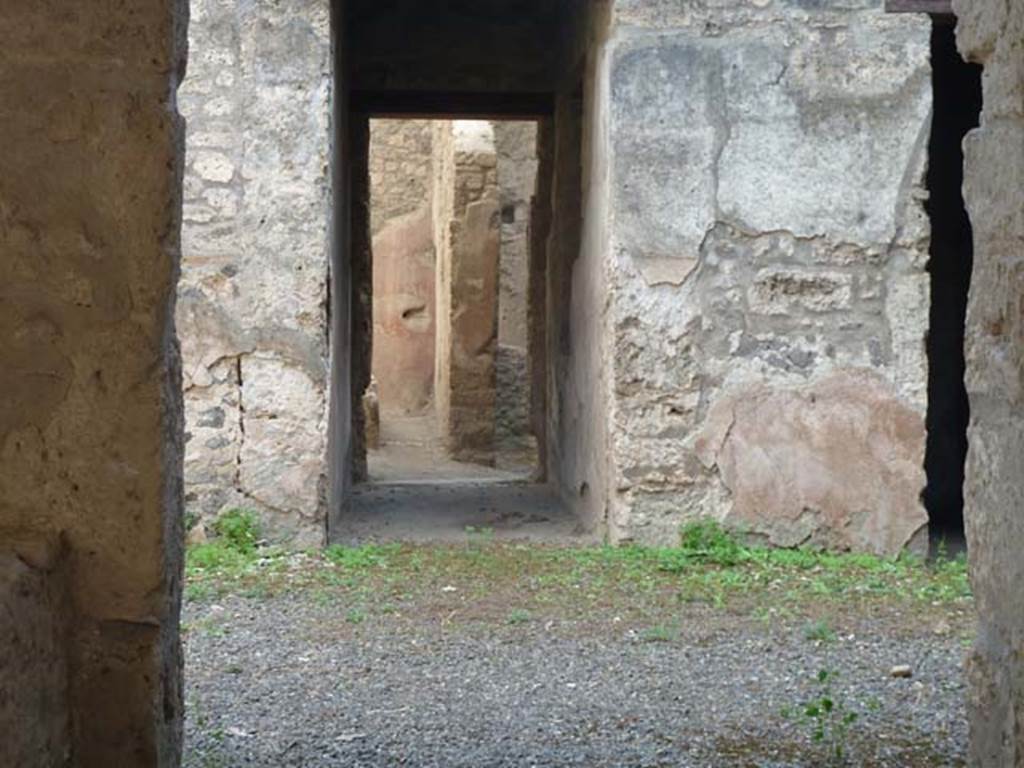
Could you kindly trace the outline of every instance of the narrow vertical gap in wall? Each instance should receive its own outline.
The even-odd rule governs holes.
[[[930,252],[931,304],[927,351],[929,363],[927,428],[928,432],[925,463],[927,484],[923,497],[929,516],[932,553],[942,547],[951,552],[964,548],[963,487],[969,407],[964,381],[965,367],[964,348],[966,308],[973,261],[972,231],[962,194],[963,172],[963,138],[978,123],[981,109],[981,67],[963,61],[956,48],[953,19],[934,17],[931,41],[934,102],[927,180],[929,199],[927,206],[932,231]]]

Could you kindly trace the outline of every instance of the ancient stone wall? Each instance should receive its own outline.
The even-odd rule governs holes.
[[[330,5],[328,0],[305,0],[285,6],[265,1],[241,4],[199,0],[193,3],[189,74],[179,96],[188,124],[182,275],[179,290],[178,323],[182,347],[186,412],[186,496],[190,513],[207,518],[233,506],[257,511],[270,537],[306,545],[322,540],[326,495],[328,189],[330,149]]]
[[[611,251],[609,264],[613,312],[612,498],[609,522],[614,537],[671,543],[682,521],[707,514],[779,545],[812,544],[895,553],[919,536],[927,519],[922,505],[926,363],[924,341],[928,314],[927,221],[921,204],[931,101],[928,17],[885,15],[877,2],[830,4],[743,2],[684,8],[667,0],[616,0],[608,56]]]
[[[535,449],[530,423],[531,392],[527,349],[528,345],[529,233],[532,199],[536,188],[537,160],[536,142],[537,126],[534,122],[497,121],[493,125],[498,164],[497,178],[501,216],[501,239],[499,264],[498,341],[496,356],[496,439],[500,454],[528,458]]]
[[[686,516],[709,514],[782,545],[804,542],[895,552],[908,544],[926,523],[921,505],[925,356],[927,224],[920,203],[930,98],[926,27],[920,19],[888,17],[873,5],[842,10],[743,5],[691,14],[650,2],[615,2],[610,37],[598,47],[588,132],[597,138],[585,167],[596,167],[594,206],[612,225],[604,238],[594,230],[582,273],[555,275],[559,311],[566,309],[554,350],[567,360],[548,394],[564,404],[549,417],[582,426],[553,439],[611,433],[613,475],[601,482],[612,537],[670,541]],[[326,149],[325,91],[309,84],[327,76],[322,17],[200,6],[193,42],[199,68],[182,102],[193,118],[181,311],[189,409],[189,492],[195,508],[211,514],[227,506],[254,506],[281,537],[312,530],[322,511],[325,317],[321,183]],[[435,125],[406,121],[378,130],[369,170],[376,184],[391,179],[387,194],[376,195],[372,223],[382,259],[374,291],[391,314],[376,327],[382,407],[423,413],[434,395],[443,433],[472,435],[479,447],[494,440],[483,436],[484,365],[462,386],[450,378],[461,362],[485,360],[487,341],[454,354],[462,340],[445,325],[471,317],[451,303],[458,289],[443,244],[462,225],[445,226],[444,163]],[[498,388],[499,425],[528,423],[524,312],[499,312]],[[515,178],[505,189],[503,230],[507,257],[525,253],[523,203],[528,157],[521,128],[504,129],[498,153]],[[599,451],[566,443],[559,451],[570,465],[558,470],[576,495],[590,493],[607,460]],[[254,89],[266,69],[254,56],[303,33],[317,43],[283,69],[276,88]],[[243,130],[246,119],[305,89],[317,108]],[[524,295],[523,259],[505,258],[504,296]],[[577,252],[569,216],[555,237],[566,270]],[[248,190],[264,181],[280,198],[271,206]],[[430,258],[438,258],[441,280],[429,305]],[[413,241],[419,270],[399,269]],[[561,205],[568,206],[579,185],[563,180]],[[261,381],[286,382],[287,395],[259,386]],[[436,313],[438,348],[426,345]],[[468,398],[456,413],[451,398],[459,390]],[[490,316],[478,296],[466,306]],[[891,430],[867,414],[886,412]],[[474,335],[489,330],[473,320]]]
[[[980,619],[978,635],[968,663],[972,765],[984,768],[1024,765],[1024,544],[1024,262],[1024,6],[1016,2],[955,0],[958,46],[965,57],[984,65],[982,125],[965,140],[965,196],[974,234],[974,263],[967,321],[967,385],[971,408],[965,501],[965,515],[972,586]]]
[[[448,121],[376,119],[371,121],[370,173],[372,194],[371,227],[374,237],[392,220],[415,212],[429,203],[433,195],[431,176],[434,128]]]
[[[174,92],[184,71],[187,4],[182,0],[139,0],[130,4],[72,6],[26,0],[8,0],[0,16],[0,128],[7,149],[0,160],[0,494],[0,766],[176,766],[180,763],[182,699],[178,616],[182,567],[181,384],[173,317],[179,253],[182,124],[177,114]]]
[[[528,237],[531,203],[535,190],[537,170],[537,123],[520,121],[497,121],[492,123],[497,155],[497,179],[501,212],[501,256],[499,294],[499,344],[524,350],[527,342],[527,292],[529,243]]]

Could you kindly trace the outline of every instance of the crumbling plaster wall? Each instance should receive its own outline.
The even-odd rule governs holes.
[[[988,768],[1024,765],[1024,557],[1024,334],[1024,5],[1006,0],[955,0],[958,46],[966,58],[984,65],[982,123],[965,141],[965,197],[974,235],[974,263],[966,328],[967,385],[971,408],[965,495],[965,515],[972,586],[979,617],[979,631],[968,662],[971,765]]]
[[[178,324],[182,347],[186,413],[186,497],[189,511],[206,518],[232,506],[257,511],[269,536],[303,545],[322,541],[326,503],[327,361],[328,168],[330,157],[330,2],[310,0],[283,5],[265,0],[243,3],[195,0],[190,28],[190,69],[180,93],[181,108],[189,123],[185,185],[182,276],[179,289]]]
[[[929,24],[926,17],[885,15],[877,0],[814,4],[790,0],[680,4],[666,0],[616,0],[608,56],[611,254],[609,279],[614,318],[607,364],[612,368],[610,532],[614,538],[670,543],[685,520],[708,515],[781,545],[814,544],[895,554],[912,541],[927,521],[918,496],[924,484],[928,225],[921,203],[930,115]]]
[[[182,702],[179,615],[182,560],[182,407],[179,361],[173,319],[179,251],[183,125],[177,114],[175,91],[184,73],[188,4],[182,0],[138,0],[130,5],[74,5],[8,0],[0,17],[0,129],[8,150],[0,156],[0,500],[0,758],[1,765],[176,766],[180,763]]]

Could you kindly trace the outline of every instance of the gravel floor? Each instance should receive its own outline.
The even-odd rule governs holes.
[[[842,616],[843,630],[830,642],[813,641],[801,625],[773,624],[681,606],[672,630],[651,634],[604,615],[584,623],[536,621],[446,624],[435,615],[353,618],[343,606],[300,593],[267,598],[226,597],[185,606],[188,704],[185,766],[425,766],[825,766],[822,746],[812,742],[810,726],[782,712],[814,697],[818,669],[838,671],[834,700],[861,713],[848,738],[849,766],[963,766],[966,740],[962,670],[964,617],[913,619]],[[914,677],[905,680],[889,675],[894,664],[910,664]]]

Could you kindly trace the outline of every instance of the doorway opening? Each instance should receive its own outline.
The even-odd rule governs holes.
[[[370,361],[369,375],[353,377],[353,412],[363,439],[355,460],[351,515],[345,526],[347,540],[388,537],[406,540],[462,538],[467,529],[549,540],[573,535],[577,525],[545,480],[536,417],[548,409],[542,346],[530,341],[544,338],[544,263],[531,253],[531,247],[546,249],[533,210],[548,201],[538,174],[538,120],[428,119],[368,119],[365,221],[355,222],[369,244],[352,250],[363,263],[353,276],[358,298],[356,331],[363,337],[352,341]]]
[[[982,105],[981,66],[964,62],[957,51],[952,17],[934,17],[931,42],[934,101],[927,181],[929,196],[927,205],[932,234],[930,251],[931,303],[927,348],[929,367],[926,459],[927,484],[922,498],[928,511],[932,552],[941,548],[958,552],[964,549],[963,486],[969,416],[969,405],[964,381],[965,367],[964,347],[966,310],[973,262],[972,230],[962,193],[964,155],[962,145],[966,133],[978,125]]]
[[[353,377],[353,412],[364,440],[354,462],[355,485],[344,541],[392,537],[404,540],[464,538],[467,530],[548,541],[574,535],[576,523],[544,479],[536,415],[547,409],[542,346],[530,341],[544,338],[544,269],[531,248],[546,249],[532,211],[549,200],[538,174],[538,120],[428,119],[368,119],[366,221],[355,222],[370,246],[352,249],[363,265],[356,271],[358,348],[370,359],[369,376]]]
[[[441,120],[381,120],[370,120],[370,225],[372,241],[372,343],[371,382],[361,397],[367,445],[367,481],[381,483],[527,480],[538,476],[536,437],[532,432],[529,377],[532,366],[528,353],[528,221],[536,184],[536,122],[521,121]]]

